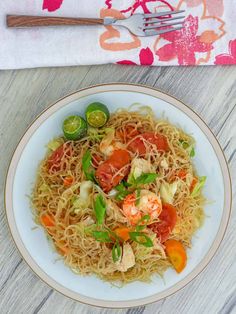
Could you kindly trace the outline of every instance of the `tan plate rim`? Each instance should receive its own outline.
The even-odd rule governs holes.
[[[144,305],[158,301],[173,294],[185,286],[197,276],[208,264],[215,254],[224,236],[228,223],[231,211],[232,199],[232,188],[229,169],[223,151],[214,135],[205,123],[195,112],[182,102],[166,93],[151,87],[136,84],[118,83],[104,84],[91,86],[75,92],[62,98],[47,108],[33,121],[24,134],[18,144],[11,159],[7,174],[5,186],[5,206],[7,219],[10,231],[14,241],[20,253],[25,261],[38,277],[54,289],[66,296],[77,301],[90,305],[111,308],[126,308]],[[194,270],[183,279],[171,287],[159,293],[140,299],[125,301],[108,301],[84,296],[73,291],[61,285],[49,276],[39,267],[25,247],[16,226],[13,210],[12,194],[13,190],[14,177],[18,162],[22,153],[30,138],[40,125],[50,116],[62,107],[73,101],[86,96],[98,93],[111,91],[120,91],[133,92],[145,94],[161,99],[176,107],[183,112],[194,121],[207,137],[213,148],[220,164],[224,182],[225,197],[224,202],[224,211],[219,229],[212,245],[203,260],[196,266]]]

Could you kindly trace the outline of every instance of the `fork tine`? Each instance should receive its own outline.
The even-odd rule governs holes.
[[[185,10],[177,10],[173,11],[168,11],[156,13],[145,14],[143,15],[145,20],[147,18],[152,18],[164,16],[169,15],[177,14],[185,12]]]
[[[145,32],[145,36],[152,36],[159,35],[170,32],[182,29],[183,27],[184,26],[179,26],[181,27],[169,28],[164,30],[160,30],[154,31],[144,30]]]
[[[184,16],[177,16],[172,18],[160,19],[156,18],[156,19],[154,18],[149,21],[144,21],[144,24],[148,24],[159,23],[166,22],[179,19],[183,19],[186,17]]]
[[[147,26],[144,27],[144,30],[151,29],[156,29],[164,27],[176,25],[185,23],[183,22],[185,21],[178,21],[180,22],[170,23],[162,24]]]

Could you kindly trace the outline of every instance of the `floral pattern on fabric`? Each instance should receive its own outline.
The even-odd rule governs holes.
[[[145,38],[136,37],[124,28],[111,26],[104,26],[105,30],[100,34],[99,41],[100,48],[108,53],[117,52],[133,52],[131,57],[120,59],[115,62],[119,64],[142,65],[187,65],[210,64],[235,64],[235,40],[229,40],[229,53],[214,54],[215,45],[226,33],[225,22],[223,18],[224,14],[225,0],[125,0],[103,0],[103,6],[100,11],[100,18],[111,17],[119,19],[127,18],[131,15],[140,13],[144,14],[147,13],[162,12],[172,10],[180,10],[184,9],[186,13],[183,29],[153,37]],[[60,9],[63,3],[65,3],[69,0],[43,0],[43,10],[54,12]]]
[[[45,9],[49,11],[49,12],[53,12],[59,9],[61,6],[63,2],[63,0],[44,0],[43,3],[43,10],[45,10]]]
[[[235,40],[231,40],[229,43],[229,51],[228,53],[224,53],[217,56],[216,55],[215,64],[219,65],[236,64],[236,38]]]
[[[174,9],[184,9],[187,14],[184,23],[184,28],[174,32],[147,38],[139,38],[139,45],[134,45],[134,38],[130,37],[130,44],[126,45],[121,45],[127,36],[127,32],[118,27],[111,27],[107,28],[106,36],[111,41],[116,39],[115,45],[106,45],[100,40],[100,44],[102,49],[114,51],[120,51],[133,50],[133,58],[130,58],[118,61],[119,64],[138,64],[143,65],[140,59],[140,51],[139,47],[143,48],[148,47],[153,56],[156,56],[155,61],[149,64],[156,65],[185,65],[214,64],[214,55],[215,43],[221,39],[226,34],[225,23],[222,17],[224,14],[224,0],[132,0],[124,1],[120,0],[106,0],[104,4],[105,8],[101,10],[101,17],[106,16],[110,16],[114,17],[114,14],[110,14],[114,9],[118,17],[118,12],[122,14],[123,18],[138,13],[162,12]],[[104,34],[100,36],[103,38]]]
[[[196,65],[196,59],[195,54],[198,52],[208,52],[213,49],[212,43],[202,41],[200,36],[197,35],[198,29],[198,17],[192,17],[191,15],[184,21],[184,28],[180,30],[174,32],[168,33],[161,35],[161,39],[162,38],[169,42],[161,48],[156,51],[156,55],[158,56],[160,61],[169,61],[177,57],[179,65]]]
[[[154,56],[151,50],[147,47],[146,49],[144,48],[140,50],[139,55],[139,64],[142,65],[152,65],[154,60]],[[138,64],[134,62],[129,60],[123,60],[116,63],[121,64],[132,65],[136,65]]]

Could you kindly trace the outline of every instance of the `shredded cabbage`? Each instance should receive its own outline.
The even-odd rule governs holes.
[[[131,178],[137,179],[139,177],[144,173],[155,173],[155,169],[154,168],[149,161],[146,160],[142,158],[136,158],[132,160],[131,166],[131,170],[128,178],[128,182],[132,181],[131,180]]]
[[[114,128],[110,128],[100,129],[89,127],[87,133],[90,139],[99,140],[99,141],[105,137],[107,133],[108,134],[111,130],[114,130]]]
[[[48,148],[53,151],[54,151],[64,143],[63,139],[62,138],[59,138],[51,140],[47,145],[47,149]]]
[[[83,181],[80,186],[80,192],[79,196],[74,199],[72,204],[75,209],[74,210],[74,211],[76,214],[82,209],[88,208],[90,206],[91,202],[91,194],[93,187],[93,182],[91,181]]]
[[[171,184],[164,181],[161,185],[160,190],[160,194],[163,201],[167,203],[172,204],[174,199],[174,196],[177,190],[178,182],[176,181],[172,183]]]

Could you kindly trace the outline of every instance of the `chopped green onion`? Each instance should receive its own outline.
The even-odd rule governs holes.
[[[192,143],[191,145],[187,142],[183,140],[179,140],[179,141],[181,144],[184,150],[185,149],[187,151],[188,151],[190,157],[193,158],[195,155],[195,151],[194,146]]]
[[[131,187],[131,184],[125,181],[122,181],[124,186],[128,188],[129,187]]]
[[[154,173],[143,173],[143,174],[136,178],[136,179],[132,179],[132,181],[134,180],[134,185],[139,185],[148,184],[154,182],[158,176],[158,174]]]
[[[95,202],[94,209],[96,217],[97,223],[99,225],[103,224],[105,216],[106,210],[106,204],[104,199],[102,195],[100,194],[96,197]]]
[[[146,225],[137,225],[135,229],[137,232],[143,231],[146,227]]]
[[[136,191],[136,200],[135,205],[138,206],[140,202],[141,189],[139,187]]]
[[[136,228],[134,229],[138,232],[143,230],[147,227],[146,226],[150,219],[151,218],[150,215],[144,215],[138,222]],[[143,221],[145,224],[141,225],[140,225]]]
[[[115,262],[119,261],[119,260],[121,256],[121,247],[118,241],[113,245],[112,252],[112,256],[113,262]]]
[[[92,166],[92,158],[91,154],[89,150],[88,149],[84,155],[83,154],[82,163],[82,168],[84,172],[87,179],[96,183],[95,175],[95,171],[93,167]]]
[[[184,149],[186,149],[190,146],[189,143],[181,139],[179,141]]]
[[[115,187],[115,188],[119,193],[116,194],[115,199],[119,201],[125,200],[124,199],[125,197],[131,193],[131,192],[127,190],[125,186],[125,182],[123,180],[120,184]]]
[[[146,214],[148,215],[144,215],[139,221],[138,224],[142,223],[143,222],[148,223],[151,217],[149,216],[151,215]]]
[[[110,243],[114,242],[111,239],[108,231],[93,231],[92,233],[93,237],[99,242]]]
[[[131,240],[140,244],[146,247],[153,247],[153,243],[152,241],[145,233],[141,232],[131,232],[129,233],[130,237]]]
[[[119,192],[115,197],[116,200],[119,201],[123,201],[127,195],[131,194],[133,192],[125,191],[123,192]]]
[[[190,156],[192,159],[195,155],[195,150],[192,146],[192,148],[190,152]]]
[[[84,228],[84,231],[86,235],[93,235],[93,232],[97,226],[96,224],[93,224]]]
[[[120,184],[115,187],[116,190],[120,192],[122,192],[126,191],[126,189],[123,180]]]

